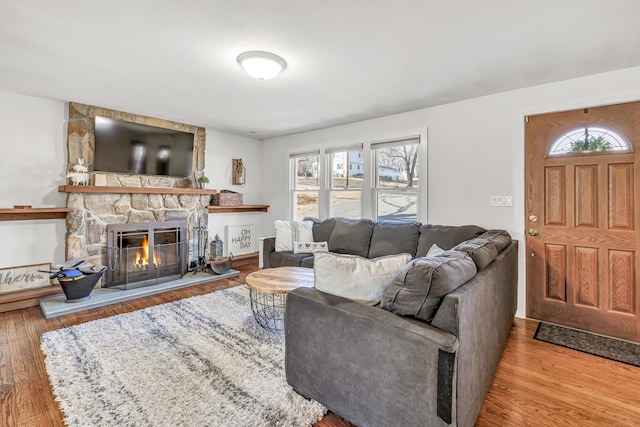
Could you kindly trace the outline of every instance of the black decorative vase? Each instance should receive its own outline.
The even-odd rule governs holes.
[[[90,295],[96,284],[104,272],[98,272],[96,273],[89,273],[84,276],[74,280],[58,280],[64,292],[67,299],[66,302],[71,303],[85,301],[91,298]]]

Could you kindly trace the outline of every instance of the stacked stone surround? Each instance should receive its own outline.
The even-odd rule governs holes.
[[[195,187],[191,179],[160,176],[101,173],[106,179],[106,185],[110,187],[122,187],[122,193],[71,192],[68,196],[67,207],[74,209],[67,216],[66,257],[84,259],[98,265],[105,265],[106,259],[107,225],[112,224],[138,223],[175,220],[187,220],[189,240],[195,226],[207,226],[210,195],[137,193],[132,193],[127,190],[132,187],[191,188]],[[94,158],[94,131],[95,115],[173,129],[182,130],[194,133],[194,176],[200,176],[204,169],[204,152],[206,140],[205,129],[197,127],[75,103],[69,103],[68,139],[67,143],[68,153],[67,171],[82,157],[91,172]]]

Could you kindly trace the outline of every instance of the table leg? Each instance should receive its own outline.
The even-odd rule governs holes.
[[[284,313],[286,305],[286,294],[273,294],[257,291],[250,288],[250,298],[251,308],[255,319],[260,326],[266,330],[272,332],[280,332],[284,331]]]

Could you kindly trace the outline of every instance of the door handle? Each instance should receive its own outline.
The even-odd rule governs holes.
[[[529,235],[532,236],[536,236],[538,235],[538,231],[534,229],[529,229],[528,232]]]

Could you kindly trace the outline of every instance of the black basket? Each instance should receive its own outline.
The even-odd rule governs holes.
[[[58,280],[65,294],[67,303],[72,303],[84,301],[90,299],[90,294],[101,277],[104,272],[98,272],[96,273],[89,273],[76,279],[68,280]]]

